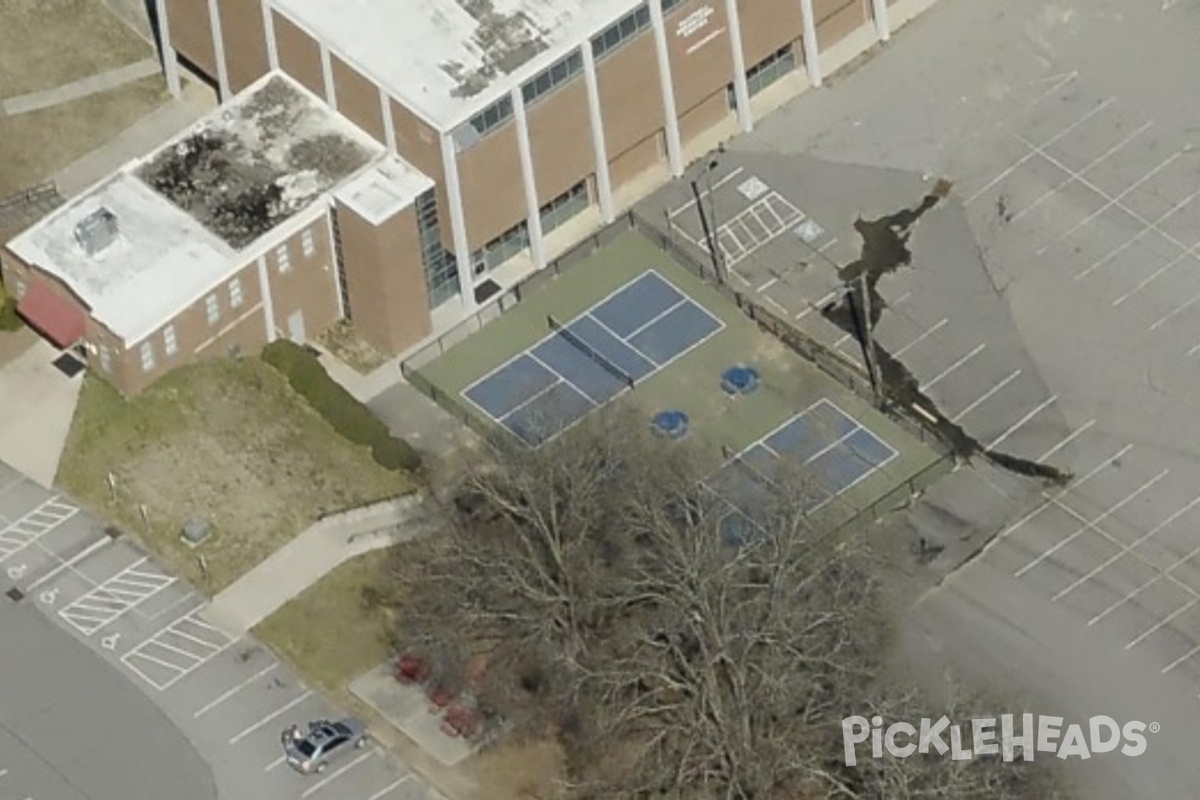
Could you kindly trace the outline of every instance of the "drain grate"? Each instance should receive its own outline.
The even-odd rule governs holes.
[[[23,592],[17,587],[13,587],[5,593],[7,597],[14,602],[20,602],[25,596]]]

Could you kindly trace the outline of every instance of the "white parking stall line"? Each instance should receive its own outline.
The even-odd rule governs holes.
[[[1183,155],[1183,151],[1178,151],[1166,159],[1120,192],[1095,211],[1074,225],[1058,237],[1059,242],[1072,236],[1078,230],[1088,224],[1142,185]],[[1048,247],[1044,246],[1036,254],[1042,255]]]
[[[1035,416],[1047,407],[1054,403],[1057,399],[1057,395],[1052,395],[1011,426],[997,438],[987,445],[986,450],[992,450],[1004,441]]]
[[[1172,514],[1167,518],[1099,565],[1077,579],[1052,597],[1052,601],[1056,602],[1119,560],[1131,551],[1170,525],[1200,503],[1199,495],[1185,506]]]
[[[1176,568],[1200,555],[1200,547],[1197,547],[1178,559],[1140,586],[1131,591],[1089,620],[1087,624],[1091,627],[1125,604],[1131,601],[1143,592],[1165,579],[1171,581],[1174,585],[1183,587],[1186,592],[1191,591],[1186,585],[1175,579],[1172,574]]]
[[[1165,674],[1171,671],[1181,664],[1185,662],[1200,652],[1200,645],[1197,645],[1162,669],[1159,674]]]
[[[985,349],[987,343],[982,343],[956,361],[928,382],[920,386],[921,391],[928,390],[961,366],[968,361],[976,356]]]
[[[1004,539],[1055,503],[1069,492],[1077,488],[1122,457],[1134,447],[1131,445],[1126,445],[1114,455],[1107,457],[1091,470],[1078,480],[1047,498],[1024,516],[1004,529],[994,538],[993,542]],[[1042,461],[1049,456],[1045,455],[1037,461]]]
[[[1103,153],[1081,168],[1078,174],[1082,175],[1087,173],[1110,157],[1118,150],[1123,147],[1146,130],[1153,126],[1153,121],[1148,121]],[[1009,218],[1008,222],[1014,222],[1020,219],[1056,193],[1065,186],[1073,182],[1076,177],[1071,177],[1047,191]]]
[[[1042,150],[1067,135],[1077,127],[1109,106],[1116,99],[1110,97],[1088,111],[1075,121],[1061,130],[1040,146],[1030,146],[1023,138],[1017,137],[1029,147],[1029,151],[1016,160],[1009,166],[997,174],[994,178],[964,201],[964,205],[970,205],[985,193],[1010,175],[1030,160]]]
[[[1200,192],[1196,191],[1174,205],[1167,211],[1151,222],[1137,217],[1145,226],[1139,232],[1084,270],[1074,276],[1074,280],[1080,280],[1141,240],[1147,233],[1155,232],[1162,236],[1181,250],[1180,254],[1139,283],[1131,290],[1111,303],[1113,307],[1118,306],[1131,296],[1139,292],[1153,281],[1188,257],[1195,255],[1196,246],[1188,247],[1173,237],[1167,235],[1159,226],[1194,200]],[[1114,201],[1117,206],[1124,209],[1124,205]]]
[[[1082,535],[1093,530],[1103,533],[1097,526],[1110,516],[1132,501],[1171,472],[1165,468],[1157,475],[1148,481],[1121,500],[1112,505],[1093,520],[1088,521],[1067,537],[1059,541],[1018,570],[1012,574],[1019,578]],[[1061,502],[1056,500],[1054,505],[1069,511]]]
[[[950,422],[957,423],[967,414],[989,399],[1001,390],[1009,383],[1021,374],[1021,370],[1017,369],[978,398],[953,417]]]
[[[301,795],[301,798],[307,798],[316,793],[345,773],[373,755],[371,752],[365,752],[352,761],[343,766],[325,778],[304,791]]]
[[[311,690],[305,690],[302,694],[290,701],[285,705],[233,736],[229,741],[230,746],[235,744],[264,726],[275,719],[286,713],[291,709],[303,702],[313,695]]]
[[[1168,624],[1200,603],[1200,598],[1193,596],[1193,598],[1162,619],[1157,622],[1134,639],[1127,643],[1124,649],[1129,650],[1135,647],[1147,638]]]
[[[219,705],[232,697],[247,686],[260,679],[279,666],[279,662],[274,662],[225,692],[195,712],[192,717],[198,718],[211,711]]]
[[[76,555],[65,561],[61,561],[57,566],[31,583],[26,591],[31,592],[55,577],[64,570],[73,570],[74,566],[99,550],[113,543],[113,539],[108,536],[104,536],[99,540],[95,542]]]
[[[78,509],[66,503],[60,502],[57,494],[46,501],[14,522],[0,530],[0,564],[4,561],[78,513]]]
[[[739,166],[726,175],[712,184],[711,189],[714,193],[718,189],[741,174],[744,170],[744,167]],[[669,216],[673,218],[687,211],[696,205],[696,200],[694,196],[693,198],[669,212]],[[699,192],[701,199],[706,198],[710,193],[706,188]]]
[[[143,557],[60,610],[58,615],[87,637],[115,620],[149,598],[176,582],[176,577],[140,569],[149,558]]]
[[[892,356],[899,357],[949,323],[947,318],[943,318],[942,320],[923,332],[907,345],[896,351]]]
[[[405,775],[405,776],[395,781],[383,789],[370,796],[367,800],[379,800],[403,784],[411,780],[412,775]]]
[[[264,768],[264,772],[268,772],[283,764],[286,760],[286,755],[282,755],[277,758],[269,764]]]
[[[1076,438],[1081,435],[1095,425],[1096,419],[1089,419],[1087,422],[1071,433],[1060,442],[1037,459],[1039,463],[1044,461],[1059,451]]]
[[[1149,326],[1148,330],[1152,332],[1179,314],[1188,309],[1200,300],[1200,292],[1182,304],[1161,317]]]
[[[122,656],[120,660],[133,672],[159,691],[164,691],[239,641],[224,634],[214,627],[192,616],[205,607],[202,603],[140,643]],[[169,636],[199,643],[202,652],[197,653],[170,643]],[[143,668],[138,666],[134,659],[155,665],[169,676],[160,680]],[[216,641],[203,639],[187,633],[185,629],[188,625],[211,632]],[[181,664],[155,653],[155,649],[179,654],[184,663]]]
[[[756,291],[760,293],[765,291],[779,281],[779,279],[777,276],[771,278],[759,286],[757,287]]]
[[[773,306],[777,312],[784,316],[785,316],[789,313],[789,309],[784,306],[773,298],[764,294],[763,298],[765,302]]]

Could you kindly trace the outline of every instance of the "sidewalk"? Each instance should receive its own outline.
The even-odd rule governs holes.
[[[216,596],[202,614],[206,621],[233,636],[241,636],[332,570],[353,557],[432,532],[434,524],[426,515],[422,495],[415,494],[327,517],[311,526]]]
[[[158,73],[160,69],[158,59],[150,58],[93,75],[49,89],[0,100],[0,117],[23,114],[71,102],[95,94],[117,88],[123,85]]]
[[[44,487],[52,488],[67,435],[70,429],[82,384],[82,373],[69,377],[55,367],[53,362],[60,355],[58,350],[39,336],[19,355],[0,369],[0,407],[7,411],[0,421],[0,458]]]

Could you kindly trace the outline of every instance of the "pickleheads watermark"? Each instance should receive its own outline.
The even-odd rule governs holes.
[[[1134,757],[1143,754],[1147,747],[1146,732],[1156,733],[1161,729],[1157,722],[1128,721],[1122,725],[1109,716],[1093,716],[1084,724],[1073,724],[1063,727],[1064,717],[1027,714],[1017,716],[1008,713],[999,717],[971,719],[969,723],[953,723],[946,715],[937,719],[925,718],[917,725],[901,721],[891,723],[885,729],[882,717],[851,716],[842,720],[845,765],[856,766],[859,757],[857,746],[870,740],[871,758],[881,759],[886,754],[903,759],[916,753],[946,755],[955,760],[965,760],[984,755],[1001,755],[1005,762],[1013,761],[1019,747],[1023,761],[1033,761],[1036,752],[1051,753],[1062,759],[1074,757],[1087,760],[1094,754],[1119,751],[1124,755]]]

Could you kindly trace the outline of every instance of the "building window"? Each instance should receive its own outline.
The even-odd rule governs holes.
[[[112,372],[112,357],[111,350],[106,346],[103,345],[99,347],[99,359],[101,368],[106,372]]]
[[[229,298],[231,308],[237,308],[241,306],[244,298],[242,285],[240,277],[234,277],[228,286]]]
[[[220,310],[217,295],[213,294],[206,297],[205,303],[206,315],[209,326],[215,325],[219,321],[220,315]]]
[[[27,287],[25,281],[18,277],[15,281],[15,298],[18,300],[22,299],[25,294]]]
[[[155,357],[153,345],[152,341],[146,341],[139,347],[141,365],[144,372],[148,372],[155,368]]]
[[[457,294],[460,290],[455,256],[444,248],[441,239],[435,191],[431,189],[421,194],[416,201],[416,210],[429,307],[433,309]]]
[[[581,53],[577,50],[570,54],[539,73],[522,86],[522,95],[526,105],[532,104],[558,86],[570,80],[584,70]]]
[[[313,233],[311,229],[306,229],[302,232],[301,241],[303,254],[307,259],[314,255],[316,249]]]
[[[664,16],[677,7],[683,4],[687,0],[661,0],[661,5]]]
[[[648,6],[644,4],[613,24],[592,39],[593,54],[597,60],[609,54],[625,43],[631,40],[651,26],[651,17]]]
[[[796,69],[795,49],[790,44],[780,49],[746,71],[748,95],[752,97]],[[736,93],[731,85],[727,90],[730,108],[736,110]]]
[[[278,271],[281,273],[285,273],[289,271],[291,267],[290,262],[290,256],[287,244],[286,242],[277,247],[275,252]]]
[[[529,240],[526,221],[522,221],[488,242],[484,247],[474,252],[471,258],[472,268],[475,275],[479,275],[507,261],[529,245]]]
[[[539,210],[543,233],[547,234],[589,206],[589,200],[586,181],[581,181],[560,195],[553,199]]]
[[[513,115],[513,108],[511,96],[506,95],[472,117],[464,124],[455,129],[452,135],[457,151],[466,150],[480,141],[490,132],[508,121]]]
[[[167,357],[174,355],[177,351],[177,341],[175,328],[173,324],[168,324],[164,329],[162,333],[164,352]]]

